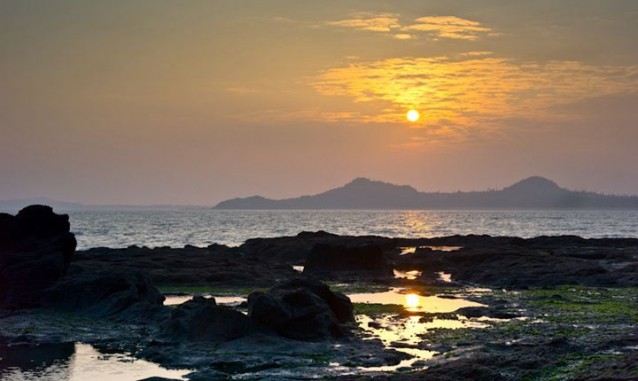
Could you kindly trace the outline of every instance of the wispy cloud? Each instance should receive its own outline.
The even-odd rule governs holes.
[[[404,25],[400,22],[399,15],[387,13],[366,13],[355,13],[344,19],[326,22],[327,25],[349,28],[358,30],[385,33],[396,39],[405,40],[416,38],[420,34],[432,35],[438,38],[460,39],[472,41],[477,39],[483,35],[496,35],[495,31],[479,22],[461,18],[454,16],[429,16],[417,18],[414,22]]]
[[[230,86],[223,89],[228,93],[235,95],[245,95],[262,93],[264,91],[263,90],[255,88],[240,86]]]
[[[401,30],[412,32],[425,32],[433,34],[438,37],[455,39],[472,40],[477,40],[482,35],[495,33],[492,29],[487,27],[476,21],[469,20],[453,16],[429,16],[417,18],[414,23],[403,28]]]
[[[361,121],[381,123],[404,123],[403,115],[407,108],[415,107],[421,110],[425,126],[431,129],[442,129],[451,134],[455,131],[461,133],[468,128],[492,128],[507,120],[518,118],[541,121],[550,119],[571,118],[576,116],[559,113],[560,106],[591,98],[633,92],[638,88],[638,66],[595,66],[573,61],[521,62],[475,53],[455,59],[444,57],[416,58],[396,58],[370,62],[352,63],[346,66],[326,70],[311,81],[311,85],[321,94],[328,96],[341,96],[348,97],[359,103],[379,102],[381,112],[356,117]]]
[[[381,32],[389,32],[401,28],[399,20],[395,14],[384,13],[376,14],[364,12],[366,13],[358,13],[352,14],[349,18],[327,22],[328,25],[350,28],[366,31]]]

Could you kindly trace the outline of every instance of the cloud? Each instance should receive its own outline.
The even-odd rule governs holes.
[[[404,123],[405,109],[416,108],[420,110],[425,126],[433,130],[440,129],[449,134],[465,134],[470,129],[485,129],[498,128],[513,119],[541,121],[579,118],[577,114],[571,113],[563,106],[595,97],[632,93],[638,86],[638,66],[593,66],[574,61],[522,62],[474,53],[455,59],[447,57],[411,58],[394,58],[368,62],[351,63],[346,66],[329,69],[314,78],[309,84],[320,94],[327,96],[340,96],[349,98],[358,104],[379,103],[378,113],[368,112],[358,115],[358,121],[377,123]],[[362,108],[356,104],[351,106],[355,110]]]
[[[415,23],[402,28],[403,31],[414,32],[427,32],[443,38],[460,39],[473,41],[478,39],[480,35],[491,34],[496,34],[493,30],[475,21],[464,19],[454,16],[428,16],[415,19]]]
[[[406,40],[414,38],[415,37],[410,34],[404,33],[398,33],[393,35],[393,38],[401,40]]]
[[[398,18],[394,14],[382,13],[378,14],[364,13],[354,13],[350,18],[327,22],[328,25],[350,28],[366,31],[379,32],[389,32],[401,28]]]
[[[365,12],[361,13],[354,13],[349,18],[326,22],[327,25],[356,29],[357,30],[385,33],[396,39],[405,40],[416,38],[418,34],[426,34],[433,35],[438,38],[462,39],[472,41],[476,40],[482,35],[496,35],[496,32],[476,21],[464,19],[454,16],[428,16],[417,18],[412,24],[406,25],[402,25],[397,14],[385,13],[374,13]]]
[[[462,53],[461,56],[468,57],[475,57],[492,55],[494,53],[490,51],[469,51],[471,52]]]
[[[223,89],[227,92],[231,94],[240,96],[254,94],[262,93],[264,91],[256,88],[247,87],[243,86],[230,86]]]

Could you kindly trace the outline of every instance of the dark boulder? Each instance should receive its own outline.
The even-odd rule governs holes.
[[[295,279],[276,286],[267,293],[259,292],[252,293],[248,298],[248,316],[258,325],[272,330],[281,335],[292,339],[313,341],[343,336],[346,332],[342,324],[354,321],[352,303],[345,295],[332,292],[326,285],[319,281],[304,279]]]
[[[0,308],[11,309],[36,307],[40,305],[43,290],[52,286],[66,273],[76,247],[75,236],[70,232],[69,215],[59,215],[53,212],[51,207],[40,205],[31,205],[21,210],[16,216],[0,213]]]
[[[163,307],[164,296],[160,293],[146,274],[140,273],[126,273],[101,272],[97,273],[83,273],[67,277],[45,292],[43,300],[44,307],[63,311],[74,312],[88,317],[99,318],[109,318],[113,320],[134,321],[160,320],[168,314],[167,308]]]
[[[161,331],[164,336],[174,341],[226,341],[238,338],[245,335],[251,331],[251,323],[248,317],[240,312],[224,306],[218,306],[213,298],[208,299],[200,296],[198,296],[176,307],[172,312],[170,320],[163,323],[161,327]]]
[[[393,276],[392,268],[387,263],[380,246],[375,244],[356,246],[317,244],[312,249],[305,263],[304,274],[310,274],[321,277],[338,278],[385,278]]]

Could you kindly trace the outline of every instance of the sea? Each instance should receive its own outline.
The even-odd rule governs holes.
[[[638,238],[638,210],[443,210],[439,211],[403,210],[219,210],[207,208],[184,207],[184,208],[83,210],[55,211],[70,214],[71,229],[76,235],[79,250],[98,247],[124,248],[132,245],[152,247],[181,247],[188,245],[204,247],[214,243],[232,246],[240,245],[250,238],[265,237],[292,236],[304,231],[322,231],[343,235],[373,235],[411,238],[474,234],[486,234],[494,236],[517,236],[526,238],[544,235],[576,235],[586,238]]]

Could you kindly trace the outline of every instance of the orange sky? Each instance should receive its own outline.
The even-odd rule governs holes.
[[[478,190],[503,187],[529,175],[543,175],[571,189],[638,195],[638,40],[638,2],[633,0],[495,1],[294,1],[145,1],[115,2],[0,0],[0,199],[41,197],[100,204],[213,204],[226,198],[256,194],[276,198],[316,193],[361,176],[415,187],[424,191]],[[408,123],[404,114],[412,107],[422,113],[418,123]]]

